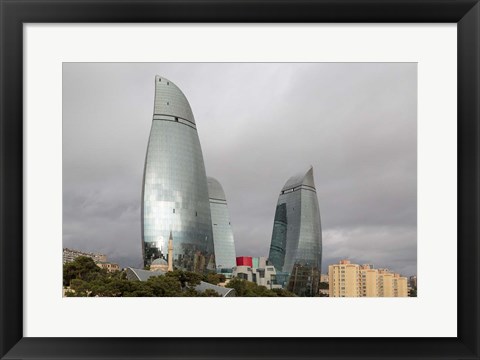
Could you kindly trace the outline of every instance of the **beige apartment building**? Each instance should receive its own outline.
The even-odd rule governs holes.
[[[360,297],[359,276],[360,267],[356,264],[352,264],[347,260],[341,260],[339,264],[329,265],[329,297]]]
[[[398,274],[395,275],[399,275],[398,276],[394,278],[394,289],[395,289],[394,296],[397,297],[408,297],[408,280],[406,277],[402,277]]]
[[[367,264],[360,266],[360,297],[378,297],[378,282],[377,278],[378,274],[376,269],[373,269],[372,265]]]
[[[390,273],[387,269],[379,269],[378,272],[378,296],[381,297],[393,297],[394,295],[394,286],[393,282],[394,274]]]
[[[337,264],[329,265],[329,297],[408,297],[407,278],[391,272],[387,269],[374,269],[372,265],[368,264],[364,265],[353,264],[348,260],[342,260]]]

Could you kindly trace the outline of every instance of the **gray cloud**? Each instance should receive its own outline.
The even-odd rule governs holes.
[[[408,275],[416,273],[417,185],[417,65],[410,63],[308,63],[248,64],[218,63],[134,64],[66,63],[63,70],[63,224],[64,246],[103,252],[122,265],[137,266],[141,263],[140,203],[143,168],[153,109],[154,75],[159,74],[175,82],[185,93],[194,112],[208,175],[215,177],[222,183],[228,200],[238,255],[268,256],[273,219],[278,193],[289,177],[313,165],[322,221],[324,250],[323,267],[343,257],[390,268]]]

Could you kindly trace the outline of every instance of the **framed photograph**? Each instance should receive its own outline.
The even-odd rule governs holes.
[[[479,243],[478,228],[479,36],[480,6],[476,1],[418,2],[210,2],[123,1],[21,2],[1,0],[1,149],[0,355],[1,359],[36,358],[310,358],[479,358]]]

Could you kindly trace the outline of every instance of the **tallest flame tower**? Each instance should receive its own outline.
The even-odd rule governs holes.
[[[154,113],[145,162],[142,197],[142,246],[144,265],[148,267],[155,259],[166,257],[169,236],[171,231],[174,240],[173,261],[174,268],[202,273],[215,268],[215,262],[210,208],[206,172],[195,120],[190,106],[184,94],[172,81],[156,75],[155,86]]]

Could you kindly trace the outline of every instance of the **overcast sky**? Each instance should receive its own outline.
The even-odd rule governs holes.
[[[323,272],[331,264],[345,257],[357,263],[369,263],[408,275],[416,274],[417,262],[417,65],[412,63],[67,63],[63,67],[63,247],[106,253],[109,260],[124,266],[142,267],[140,210],[143,169],[153,112],[154,80],[157,74],[174,82],[186,95],[195,117],[207,174],[219,180],[225,190],[233,229],[237,256],[268,256],[278,194],[288,178],[313,166],[321,217],[323,240]]]

